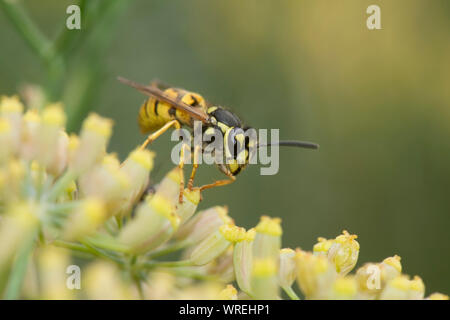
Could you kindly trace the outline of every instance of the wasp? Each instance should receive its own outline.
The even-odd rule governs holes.
[[[219,131],[223,138],[223,143],[225,154],[232,154],[232,160],[217,165],[220,171],[226,175],[229,179],[218,180],[212,183],[200,187],[201,191],[213,187],[226,185],[235,181],[238,174],[247,166],[250,155],[250,148],[255,146],[251,144],[257,143],[257,147],[274,145],[318,149],[318,145],[312,142],[296,141],[280,141],[276,143],[261,145],[245,136],[244,132],[251,128],[244,125],[238,116],[231,111],[221,106],[209,103],[200,94],[182,89],[169,86],[155,80],[148,85],[141,84],[118,76],[120,82],[136,89],[148,97],[140,108],[138,116],[138,124],[142,133],[149,135],[140,148],[145,148],[170,128],[179,129],[184,126],[193,129],[195,121],[201,121],[203,134],[207,136]],[[194,158],[193,167],[187,187],[192,190],[194,179],[198,166],[195,160],[197,152],[203,152],[204,145],[201,150],[194,150]],[[182,184],[180,188],[180,202],[184,188],[184,177],[181,178]],[[237,145],[244,146],[239,152],[231,152],[237,150]],[[183,155],[181,155],[179,167],[183,167]],[[238,157],[245,161],[237,161]],[[185,152],[183,147],[181,153]]]

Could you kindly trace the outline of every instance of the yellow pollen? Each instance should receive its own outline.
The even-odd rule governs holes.
[[[24,115],[24,120],[25,122],[34,123],[39,123],[41,119],[39,114],[38,114],[36,110],[32,109],[34,110],[28,110]]]
[[[389,257],[383,260],[384,263],[388,265],[393,267],[394,268],[400,273],[401,273],[402,269],[401,261],[401,257],[397,255],[396,255],[392,257]]]
[[[42,122],[47,125],[61,127],[65,125],[66,120],[66,116],[64,112],[61,104],[57,103],[48,106],[43,110],[42,117]]]
[[[267,216],[262,216],[260,221],[256,227],[256,232],[265,234],[273,236],[282,236],[281,219],[279,218],[271,218]]]
[[[105,166],[113,168],[118,168],[120,165],[120,163],[115,153],[113,153],[105,155],[102,162]]]
[[[145,150],[137,149],[131,153],[129,157],[132,160],[140,165],[145,169],[149,171],[153,168],[153,159],[155,155],[154,153],[148,150]]]
[[[185,198],[192,203],[196,205],[200,202],[201,196],[200,189],[198,188],[194,188],[191,190],[190,190],[186,188],[183,193]]]
[[[219,228],[220,233],[224,236],[224,238],[230,242],[234,242],[232,243],[243,241],[241,240],[245,239],[246,231],[244,228],[232,225],[224,225]]]
[[[73,151],[77,149],[79,145],[80,142],[78,136],[75,134],[71,134],[69,137],[69,142],[68,147],[70,151]]]
[[[19,96],[14,96],[10,97],[6,96],[2,96],[0,102],[0,111],[5,114],[10,113],[22,113],[23,109],[23,105],[20,101],[18,97]]]
[[[414,276],[413,280],[410,281],[410,289],[416,291],[420,291],[418,292],[424,291],[425,287],[423,282],[421,278],[418,276]]]
[[[83,130],[94,132],[98,134],[107,138],[111,137],[113,121],[109,119],[104,118],[94,113],[91,113],[86,119],[83,123]]]
[[[255,228],[253,228],[249,229],[246,233],[244,241],[245,239],[245,241],[249,241],[249,242],[254,240],[256,233],[256,232]]]
[[[169,200],[159,194],[155,194],[151,197],[146,198],[147,204],[158,214],[166,218],[171,224],[173,229],[176,230],[180,224],[180,220],[179,216],[175,214],[175,208]]]
[[[180,171],[182,171],[182,169],[178,166],[173,169],[167,174],[167,177],[172,180],[178,184],[181,182],[181,176]]]

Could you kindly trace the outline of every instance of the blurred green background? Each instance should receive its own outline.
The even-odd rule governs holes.
[[[54,94],[70,108],[80,105],[84,113],[93,110],[116,121],[110,149],[123,157],[143,140],[136,123],[137,112],[144,98],[141,94],[118,83],[114,77],[121,75],[145,83],[156,77],[174,85],[199,92],[209,100],[233,108],[249,125],[259,128],[279,128],[281,137],[315,141],[322,145],[319,151],[280,149],[280,172],[273,176],[259,176],[259,167],[252,166],[242,173],[234,185],[205,191],[202,207],[226,203],[237,224],[249,227],[255,225],[262,214],[281,217],[283,221],[283,246],[311,249],[318,236],[334,237],[344,229],[357,234],[361,247],[359,263],[378,261],[394,254],[401,255],[405,273],[423,276],[428,293],[435,291],[450,293],[450,218],[450,18],[450,2],[446,0],[406,0],[280,1],[246,0],[152,1],[123,1],[100,26],[83,22],[81,33],[89,32],[88,40],[69,48],[70,63],[58,83],[62,88]],[[0,10],[0,94],[14,94],[25,83],[46,84],[46,69],[31,52]],[[28,12],[49,38],[54,38],[65,24],[67,6],[73,1],[51,0],[23,1]],[[171,135],[165,135],[153,145],[158,155],[154,177],[157,182],[170,168]],[[369,31],[366,27],[366,8],[372,4],[380,4],[382,30]],[[223,177],[215,167],[202,166],[195,184],[204,184]]]

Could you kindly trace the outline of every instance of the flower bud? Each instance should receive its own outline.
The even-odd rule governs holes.
[[[8,161],[2,166],[0,166],[0,201],[12,203],[20,200],[22,193],[22,186],[25,176],[25,166],[23,162],[17,159],[12,158]]]
[[[82,127],[80,137],[80,142],[73,157],[72,168],[75,172],[79,173],[84,172],[90,168],[101,159],[104,154],[112,132],[112,121],[109,119],[103,118],[92,112],[84,121]]]
[[[195,212],[199,203],[201,198],[200,189],[198,188],[194,188],[190,190],[186,188],[183,193],[183,201],[182,203],[178,203],[176,208],[176,212],[180,217],[181,221],[181,225],[182,224],[191,218],[192,216]]]
[[[62,106],[59,104],[52,104],[45,108],[42,113],[37,139],[37,149],[36,160],[38,160],[40,164],[47,168],[49,166],[56,156],[58,148],[58,137],[60,136],[60,132],[64,127],[66,119]]]
[[[23,105],[17,96],[8,97],[3,95],[0,100],[0,116],[6,119],[10,122],[11,128],[11,143],[12,149],[14,153],[19,149],[20,145],[22,122]]]
[[[237,290],[230,284],[226,286],[226,288],[221,291],[218,298],[220,300],[237,300]]]
[[[256,299],[261,300],[273,300],[278,298],[278,287],[277,276],[278,270],[277,264],[278,264],[277,260],[272,257],[262,258],[254,257],[253,262],[251,277],[252,296]]]
[[[62,130],[58,132],[54,156],[51,160],[47,169],[49,173],[56,177],[60,176],[66,168],[68,163],[68,152],[69,138],[66,132]]]
[[[179,226],[180,219],[175,213],[175,209],[169,200],[162,196],[157,194],[146,198],[144,202],[139,205],[136,211],[136,215],[122,230],[119,236],[119,242],[130,247],[130,252],[137,253],[142,253],[158,247],[165,242],[170,239]]]
[[[38,140],[39,132],[40,128],[41,118],[39,114],[36,110],[29,110],[24,114],[23,121],[22,135],[21,150],[21,154],[23,158],[29,161],[35,159],[38,151]]]
[[[351,235],[346,231],[344,230],[342,235],[340,235],[333,240],[327,240],[323,238],[319,238],[319,242],[314,246],[314,254],[319,255],[326,255],[329,260],[335,267],[337,272],[341,275],[345,275],[351,271],[356,264],[358,258],[359,252],[359,243],[355,239],[358,237],[355,235]]]
[[[383,284],[383,286],[389,281],[398,276],[401,275],[402,269],[401,261],[401,257],[397,255],[392,256],[394,257],[389,257],[383,260],[383,262],[379,264],[381,276],[381,280]]]
[[[1,145],[0,152],[0,164],[6,162],[13,153],[14,149],[13,142],[13,133],[11,123],[6,118],[0,117],[0,147]]]
[[[407,275],[401,275],[393,279],[388,282],[383,290],[380,295],[380,299],[385,300],[414,300],[423,299],[425,289],[424,284],[421,278],[416,275],[411,281]]]
[[[319,255],[328,256],[328,252],[334,240],[328,240],[322,237],[317,238],[318,242],[313,246],[313,252],[315,255]]]
[[[386,283],[400,275],[401,275],[402,268],[399,256],[395,255],[395,256],[384,259],[382,263],[367,263],[357,270],[356,274],[356,278],[358,285],[358,291],[360,299],[373,299],[377,298],[381,291],[386,285]]]
[[[331,285],[338,276],[334,267],[324,255],[317,255],[297,249],[296,255],[297,275],[297,281],[300,288],[304,295],[308,299],[324,299],[329,292]]]
[[[45,172],[45,168],[44,168],[35,160],[31,162],[30,169],[30,174],[32,183],[36,189],[37,187],[43,183],[47,177],[47,173]]]
[[[74,298],[73,290],[70,290],[67,285],[68,281],[68,276],[66,271],[70,264],[69,256],[65,250],[54,247],[48,246],[39,250],[38,260],[39,274],[40,278],[41,296],[42,299],[53,300],[61,300]],[[74,281],[79,281],[79,279],[74,279]]]
[[[2,216],[0,227],[0,271],[6,266],[21,247],[23,243],[27,241],[29,237],[38,226],[39,222],[38,217],[40,208],[36,204],[23,202],[21,203],[12,205],[7,211],[7,215]]]
[[[74,162],[76,154],[80,144],[80,140],[78,136],[77,135],[72,133],[72,134],[69,135],[68,152],[68,159],[70,164],[72,164]]]
[[[174,203],[178,203],[180,190],[181,178],[183,171],[179,166],[176,166],[168,173],[156,187],[156,192],[162,195]]]
[[[113,214],[118,209],[122,195],[127,192],[130,186],[130,181],[128,176],[124,172],[120,170],[120,164],[115,154],[109,154],[104,157],[102,162],[94,167],[79,178],[80,193],[85,196],[97,197],[103,199],[107,205],[108,215]]]
[[[245,238],[241,241],[236,243],[234,248],[233,259],[235,274],[236,281],[242,291],[248,294],[251,293],[251,281],[252,263],[253,257],[252,250],[255,236],[256,232],[254,227],[246,232]]]
[[[232,219],[228,215],[228,210],[226,207],[216,206],[211,208],[198,212],[194,217],[181,226],[177,233],[176,232],[175,238],[180,241],[183,240],[190,244],[194,245],[198,243],[204,239],[209,235],[215,232],[223,225],[232,223]]]
[[[69,218],[66,224],[64,235],[65,240],[77,240],[85,236],[90,235],[95,232],[98,227],[106,220],[106,213],[105,206],[102,200],[95,198],[88,198],[83,200],[81,204]]]
[[[241,241],[245,238],[246,233],[244,228],[239,227],[232,225],[223,225],[217,231],[210,235],[198,244],[192,252],[190,259],[194,265],[204,265],[210,262],[219,256],[226,251],[231,244]]]
[[[122,164],[120,171],[126,174],[131,184],[127,191],[122,196],[123,201],[118,211],[114,215],[124,216],[129,214],[130,211],[135,203],[141,196],[149,181],[149,174],[153,167],[153,162],[154,154],[148,150],[135,149]]]
[[[296,265],[295,258],[295,251],[289,248],[285,248],[280,250],[279,266],[278,277],[279,283],[282,288],[286,288],[291,287],[297,275]]]
[[[271,258],[278,259],[281,246],[281,238],[282,232],[281,225],[281,218],[271,218],[267,216],[262,216],[260,221],[255,228],[256,232],[255,238],[253,246],[253,253],[254,257],[263,258]]]
[[[22,113],[24,108],[18,97],[19,96],[12,96],[10,97],[6,96],[2,96],[0,100],[0,113],[7,116],[11,115],[20,114]]]
[[[357,282],[358,288],[358,294],[360,299],[369,300],[375,299],[381,291],[381,270],[379,264],[371,263],[367,263],[357,270],[355,278]]]

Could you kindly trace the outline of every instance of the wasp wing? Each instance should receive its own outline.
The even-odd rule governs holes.
[[[155,97],[156,99],[160,100],[169,104],[175,108],[183,111],[187,113],[193,117],[205,123],[209,123],[210,120],[208,115],[200,110],[196,109],[181,101],[178,101],[172,98],[167,95],[160,89],[154,85],[144,85],[121,77],[116,78],[121,82],[136,89],[142,93],[146,95]]]

